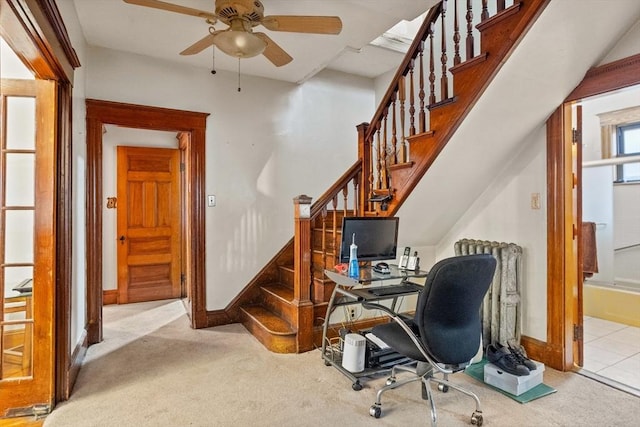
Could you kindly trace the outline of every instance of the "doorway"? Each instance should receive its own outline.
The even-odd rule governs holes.
[[[602,382],[610,382],[618,388],[633,387],[636,394],[640,394],[640,377],[636,374],[640,353],[640,228],[640,184],[637,173],[633,174],[640,164],[640,154],[619,152],[619,129],[640,122],[640,85],[628,88],[584,99],[580,102],[583,112],[583,130],[584,152],[582,167],[583,217],[589,228],[591,236],[582,236],[595,243],[591,247],[594,262],[585,264],[586,275],[583,288],[584,326],[584,361],[581,372],[598,377]],[[628,142],[627,151],[640,152],[640,139],[635,133]],[[628,173],[626,177],[620,173],[622,168]]]
[[[186,250],[187,265],[185,271],[188,298],[185,307],[193,328],[207,327],[205,280],[205,219],[204,215],[205,201],[204,189],[205,173],[205,137],[207,113],[202,113],[97,100],[86,99],[87,140],[87,210],[86,214],[87,258],[87,319],[88,323],[87,338],[88,345],[102,341],[103,272],[102,265],[103,238],[102,209],[104,199],[102,190],[103,170],[103,128],[108,124],[130,128],[165,131],[173,131],[179,133],[179,142],[184,148],[185,178],[188,189],[185,193],[185,204],[190,210],[189,226],[183,239],[188,243]]]
[[[105,124],[103,139],[103,192],[105,199],[102,205],[103,223],[103,304],[121,304],[151,300],[181,298],[186,286],[186,267],[180,263],[188,248],[182,244],[182,213],[186,205],[180,184],[185,173],[180,166],[184,162],[175,132],[134,129]]]
[[[583,346],[584,331],[581,327],[583,306],[582,293],[582,279],[583,267],[576,253],[583,240],[581,229],[577,224],[574,210],[577,206],[571,189],[575,187],[578,192],[582,194],[582,183],[577,176],[572,176],[576,159],[572,157],[571,140],[571,121],[566,121],[564,117],[571,117],[571,104],[590,97],[631,87],[640,84],[640,53],[629,57],[596,67],[588,71],[583,80],[565,100],[548,122],[548,204],[548,240],[548,320],[547,347],[555,362],[553,367],[564,370],[571,370],[580,365]]]

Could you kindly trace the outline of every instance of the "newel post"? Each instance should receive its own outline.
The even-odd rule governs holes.
[[[373,177],[372,160],[372,148],[370,142],[366,140],[366,135],[370,124],[365,122],[356,126],[358,134],[358,159],[360,159],[362,163],[359,188],[360,190],[358,199],[359,201],[358,211],[362,216],[367,209],[366,209],[371,190]]]
[[[294,268],[294,297],[293,304],[295,308],[295,317],[297,325],[297,353],[313,350],[313,304],[310,299],[311,291],[311,221],[310,214],[312,197],[301,195],[294,198]]]

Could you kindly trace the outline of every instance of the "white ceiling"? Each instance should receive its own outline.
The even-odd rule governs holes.
[[[270,31],[263,27],[257,28],[268,35],[294,58],[292,62],[282,67],[276,67],[261,55],[241,61],[241,73],[290,82],[303,82],[325,68],[373,78],[396,68],[403,58],[402,54],[368,44],[401,20],[412,20],[430,8],[438,0],[262,0],[266,15],[320,15],[339,16],[344,24],[340,35],[325,35],[303,34]],[[179,52],[207,35],[209,25],[201,18],[128,4],[120,0],[73,0],[88,45],[135,53],[212,70],[212,48],[191,56],[180,56]],[[215,69],[238,72],[238,60],[215,50]],[[214,12],[214,0],[165,0],[178,5]],[[218,23],[216,29],[227,28],[224,24]]]

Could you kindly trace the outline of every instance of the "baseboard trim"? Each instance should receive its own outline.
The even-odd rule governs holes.
[[[103,290],[103,305],[118,304],[118,293],[117,289],[113,289],[115,290]]]
[[[550,367],[562,371],[566,370],[561,365],[561,355],[557,355],[549,345],[547,342],[542,341],[526,336],[521,336],[521,345],[524,347],[528,357],[534,360],[541,362]]]
[[[220,310],[206,311],[207,323],[207,327],[212,327],[235,323],[227,311],[223,309]]]

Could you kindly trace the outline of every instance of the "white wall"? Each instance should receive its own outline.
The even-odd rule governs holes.
[[[374,105],[373,84],[371,80],[325,70],[301,86],[272,80],[242,76],[242,92],[237,92],[237,74],[220,71],[214,76],[207,70],[106,49],[91,47],[89,51],[87,97],[91,98],[210,113],[207,123],[206,144],[206,192],[217,196],[217,206],[206,210],[206,252],[207,310],[223,309],[265,264],[293,235],[293,198],[301,193],[317,198],[355,161],[357,153],[356,125],[372,116]]]
[[[615,283],[640,292],[640,247],[628,247],[640,244],[640,184],[632,184],[628,185],[614,185],[614,222],[616,226],[614,234],[614,248],[618,249],[614,254]]]
[[[543,341],[546,340],[546,243],[546,126],[542,125],[521,144],[522,149],[502,171],[496,171],[495,180],[487,185],[486,191],[478,198],[437,246],[435,258],[440,259],[454,255],[454,243],[461,238],[466,238],[515,243],[523,247],[523,287],[521,293],[522,304],[523,334]],[[540,193],[540,209],[531,209],[531,193]]]
[[[616,44],[609,52],[599,65],[602,65],[640,53],[640,48],[639,44],[640,36],[640,20],[638,20]]]

